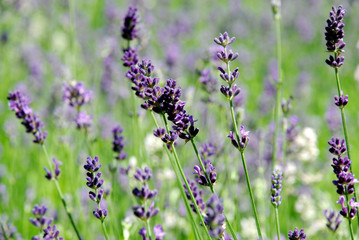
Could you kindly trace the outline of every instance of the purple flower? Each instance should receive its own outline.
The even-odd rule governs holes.
[[[143,169],[145,170],[139,169],[141,168],[136,168],[136,171],[134,175],[135,179],[136,179],[141,182],[144,183],[145,183],[151,179],[152,175],[152,170],[147,166]]]
[[[224,236],[225,226],[225,217],[223,213],[224,208],[222,203],[215,194],[213,194],[206,204],[206,215],[204,219],[205,224],[208,226],[210,235],[213,237],[217,238],[221,238]]]
[[[340,109],[344,108],[347,105],[348,101],[348,97],[349,99],[348,95],[343,96],[345,95],[343,93],[341,90],[341,95],[339,96],[335,96],[334,99],[335,101],[335,105],[339,107]]]
[[[124,21],[123,25],[121,29],[123,38],[130,41],[138,37],[137,34],[137,30],[136,28],[139,21],[139,17],[137,13],[137,8],[135,7],[130,6],[126,15],[124,19]]]
[[[22,125],[24,125],[27,133],[31,133],[33,134],[35,138],[33,141],[34,143],[43,144],[47,136],[47,132],[42,130],[43,124],[38,118],[37,115],[32,112],[32,110],[29,105],[30,101],[19,91],[15,91],[14,93],[9,92],[9,96],[7,98],[9,101],[8,105],[9,105],[10,110],[15,111],[15,114],[17,118],[22,119]]]
[[[282,189],[282,185],[283,177],[282,172],[279,170],[274,170],[272,174],[271,181],[271,201],[274,206],[277,207],[281,204],[281,200],[282,198],[280,194]]]
[[[159,211],[159,209],[158,208],[154,208],[154,203],[153,201],[146,211],[145,206],[140,205],[132,208],[133,210],[134,215],[144,221],[146,221],[151,218],[157,215]]]
[[[149,199],[151,199],[157,195],[157,190],[150,190],[148,184],[144,184],[141,189],[135,187],[132,192],[134,196],[140,199],[145,201]]]
[[[33,225],[41,230],[45,227],[46,227],[52,223],[52,219],[48,219],[43,216],[46,214],[47,210],[46,206],[44,205],[41,206],[35,205],[33,209],[32,210],[32,214],[33,214],[35,218],[30,218],[30,221]]]
[[[354,219],[357,212],[357,207],[359,207],[359,203],[357,202],[355,202],[355,197],[351,198],[351,199],[349,202],[349,206],[347,207],[346,208],[345,203],[346,201],[344,196],[339,196],[339,201],[336,202],[341,205],[342,209],[340,212],[340,213],[343,217],[348,218],[348,217],[353,220]],[[347,209],[350,207],[350,210]],[[349,216],[348,214],[349,212]]]
[[[204,193],[200,190],[198,190],[198,189],[194,182],[189,181],[187,180],[191,191],[192,191],[194,198],[196,201],[198,207],[201,212],[200,215],[205,209],[205,204],[202,196],[203,194]],[[184,184],[183,187],[184,187],[187,198],[190,201],[192,201],[191,195],[190,194],[187,188],[186,184]],[[193,212],[197,213],[195,206],[193,203],[194,202],[191,202],[190,205],[193,211]]]
[[[339,138],[334,138],[334,137],[327,143],[330,145],[329,152],[335,155],[339,156],[345,153],[347,149],[346,148],[345,141],[344,139],[340,140]]]
[[[103,209],[100,208],[104,193],[104,190],[101,188],[104,182],[104,180],[100,177],[102,177],[102,173],[97,171],[103,166],[99,163],[99,159],[96,155],[93,159],[89,156],[87,159],[86,163],[83,168],[87,171],[86,175],[86,179],[87,181],[86,185],[94,191],[89,191],[89,198],[97,203],[98,207],[97,208],[93,213],[94,216],[103,222],[106,217],[108,213],[107,209],[103,208]]]
[[[92,117],[85,112],[86,111],[82,111],[80,112],[79,112],[74,120],[78,129],[84,129],[86,132],[91,127],[92,123]]]
[[[59,240],[63,240],[63,238],[61,237],[59,237],[60,231],[56,229],[56,225],[53,225],[52,228],[50,224],[45,230],[44,228],[44,235],[43,239],[46,240],[52,240],[54,239]]]
[[[116,159],[119,160],[123,160],[127,157],[127,153],[123,152],[122,151],[126,143],[124,140],[124,136],[120,134],[124,131],[123,130],[120,126],[115,126],[112,131],[113,135],[113,150],[116,154],[117,153]]]
[[[327,60],[326,58],[326,63],[330,66],[335,68],[339,68],[344,62],[344,57],[339,56],[343,51],[344,46],[345,48],[345,42],[343,41],[344,35],[344,24],[342,21],[346,11],[342,6],[338,6],[338,8],[332,5],[332,10],[329,15],[329,19],[327,19],[327,25],[325,28],[325,37],[327,49],[330,52],[334,52],[336,57],[334,58],[331,54]]]
[[[46,173],[45,177],[49,180],[59,179],[57,178],[59,177],[61,173],[61,168],[60,170],[59,165],[62,165],[62,162],[61,161],[57,161],[54,157],[52,160],[55,166],[55,168],[54,173],[53,173],[45,167],[44,170],[45,168]]]
[[[153,228],[153,233],[154,233],[156,237],[155,240],[163,240],[163,237],[167,234],[163,231],[163,227],[160,225],[155,225]]]
[[[206,92],[210,94],[216,91],[217,87],[217,79],[212,76],[211,72],[212,71],[208,68],[201,70],[199,81],[200,82],[202,83],[202,87]]]
[[[219,37],[220,38],[215,38],[214,41],[215,43],[224,47],[225,47],[235,41],[235,37],[230,38],[227,32],[224,32],[222,35],[220,32]]]
[[[339,211],[337,215],[334,210],[330,210],[326,209],[323,214],[324,214],[327,220],[328,221],[326,225],[331,231],[335,232],[338,228],[339,227],[342,220],[340,220],[340,213]]]
[[[245,151],[244,150],[246,147],[249,139],[248,136],[250,132],[251,131],[245,131],[245,130],[244,126],[241,126],[240,129],[240,135],[242,136],[238,136],[239,142],[235,138],[233,131],[230,131],[230,134],[226,136],[231,139],[233,146],[237,148],[241,151]]]
[[[127,67],[131,67],[132,65],[136,65],[138,62],[138,55],[136,50],[131,48],[129,48],[124,50],[123,49],[124,54],[122,58],[121,59],[123,62],[123,66]]]
[[[288,235],[289,239],[290,240],[305,240],[306,238],[306,234],[305,234],[303,229],[300,230],[296,227],[294,231],[289,231]]]
[[[68,105],[75,108],[79,111],[80,107],[82,106],[90,101],[93,97],[93,93],[85,88],[85,86],[83,82],[79,82],[73,81],[68,84],[68,83],[64,82],[63,99]]]
[[[212,186],[216,183],[217,175],[215,171],[214,173],[215,168],[210,160],[207,160],[205,166],[206,172],[209,178],[209,181],[211,182],[208,182],[206,177],[202,170],[199,166],[195,165],[194,168],[194,175],[195,173],[197,183],[204,186]]]

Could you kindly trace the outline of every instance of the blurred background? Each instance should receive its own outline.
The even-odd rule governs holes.
[[[140,14],[139,37],[134,44],[139,49],[139,59],[151,59],[162,84],[169,78],[176,79],[183,90],[182,98],[187,102],[187,111],[194,115],[200,130],[197,140],[200,144],[212,142],[216,148],[212,161],[216,167],[218,178],[216,187],[224,203],[225,211],[240,239],[256,239],[256,231],[240,158],[226,137],[231,127],[230,114],[225,98],[219,92],[221,81],[217,69],[216,48],[213,38],[226,31],[237,39],[230,47],[240,55],[232,64],[232,68],[239,67],[240,75],[238,83],[241,91],[235,102],[235,110],[241,122],[251,133],[246,155],[260,219],[266,240],[275,237],[273,208],[270,203],[271,150],[273,129],[274,84],[277,74],[275,25],[269,0],[219,0],[215,1],[167,0],[122,1],[110,0],[78,0],[71,2],[64,0],[1,0],[0,6],[0,214],[3,221],[15,227],[24,240],[37,234],[37,229],[29,223],[33,205],[45,203],[65,239],[74,239],[74,234],[53,184],[44,178],[45,157],[39,146],[32,143],[31,138],[8,108],[6,98],[9,92],[18,89],[31,99],[31,106],[44,122],[48,136],[46,143],[50,156],[63,162],[60,183],[73,214],[85,239],[103,239],[100,226],[92,215],[93,203],[89,202],[83,165],[88,155],[99,156],[105,181],[110,182],[108,167],[113,160],[111,130],[117,124],[122,125],[127,143],[125,149],[129,156],[125,163],[133,167],[149,165],[154,171],[153,184],[160,192],[155,201],[161,212],[152,221],[163,225],[167,239],[194,239],[171,167],[159,141],[153,137],[154,127],[148,113],[139,107],[141,103],[137,98],[136,106],[141,126],[140,134],[132,125],[132,100],[129,80],[124,77],[128,69],[122,66],[121,59],[126,42],[121,38],[121,26],[129,5],[137,6]],[[327,229],[323,210],[330,208],[339,210],[336,191],[327,141],[333,136],[343,138],[340,111],[335,107],[333,97],[337,94],[334,70],[323,62],[329,55],[325,48],[324,29],[332,4],[342,4],[347,11],[345,18],[345,65],[339,69],[343,92],[349,96],[349,104],[345,107],[352,150],[354,173],[359,174],[359,136],[358,92],[359,82],[359,1],[290,0],[282,2],[283,95],[286,99],[293,95],[292,108],[287,120],[290,139],[287,157],[278,161],[284,164],[284,197],[279,210],[283,240],[294,227],[304,228],[309,239],[347,239],[347,221],[343,222],[335,236]],[[138,232],[143,225],[133,217],[131,208],[135,203],[131,195],[133,177],[129,173],[129,177],[119,176],[115,200],[109,208],[108,227],[112,239],[140,239]],[[62,100],[63,82],[82,81],[94,94],[94,100],[84,108],[94,118],[89,133],[91,153],[87,150],[82,132],[76,130],[72,110]],[[180,158],[188,178],[193,181],[192,170],[197,161],[189,146],[180,141],[178,146]],[[200,78],[206,68],[214,80],[210,88],[202,84]],[[139,144],[145,146],[145,159],[139,152]],[[204,188],[204,198],[209,199],[209,192]],[[110,189],[112,184],[104,185]]]

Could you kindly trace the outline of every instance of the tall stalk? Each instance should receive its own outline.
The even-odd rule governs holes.
[[[210,235],[207,227],[205,223],[202,215],[199,209],[191,189],[189,185],[178,157],[174,143],[171,143],[172,153],[173,156],[178,169],[189,193],[193,204],[198,215],[200,217],[201,223],[205,230],[208,239],[212,239]],[[170,131],[169,128],[165,114],[162,114],[162,116],[165,126],[167,133],[171,132]]]
[[[341,114],[342,123],[344,136],[346,144],[348,158],[351,160],[352,160],[351,155],[349,139],[348,135],[346,119],[345,115],[344,108],[340,108]],[[337,87],[338,95],[340,97],[342,93],[342,91],[340,81],[338,68],[335,68],[336,83]],[[355,188],[355,187],[353,184],[354,194],[355,199],[357,202],[357,196]],[[352,165],[350,163],[350,171],[353,175]],[[357,213],[358,223],[358,227],[359,225],[359,210]],[[335,59],[337,58],[337,54],[335,51]]]
[[[273,169],[276,168],[276,164],[277,158],[276,154],[277,152],[277,139],[280,129],[279,127],[280,123],[280,102],[282,94],[282,87],[283,83],[282,74],[282,60],[281,39],[281,31],[280,27],[281,21],[280,23],[281,18],[280,13],[280,5],[277,9],[278,13],[277,11],[274,16],[276,33],[276,38],[277,60],[278,68],[277,66],[278,77],[276,85],[276,96],[275,101],[274,116],[275,128],[273,136],[272,160],[273,162]]]
[[[280,229],[279,218],[278,207],[275,207],[275,213],[276,227],[277,235],[277,239],[280,240]]]
[[[178,188],[180,189],[181,195],[185,204],[187,211],[191,219],[192,227],[194,231],[196,240],[197,239],[202,239],[202,237],[199,233],[199,231],[197,227],[197,225],[194,218],[193,213],[187,200],[186,195],[182,186],[178,171],[171,155],[165,143],[163,143],[163,148],[164,148],[166,152],[170,162],[172,166],[173,171],[175,172]],[[158,124],[153,112],[154,111],[150,111],[152,118],[157,129],[158,127],[159,129],[159,124]]]
[[[54,180],[56,188],[62,203],[65,210],[68,216],[72,226],[76,233],[78,239],[80,240],[82,239],[78,230],[73,219],[72,215],[67,206],[67,204],[63,195],[60,187],[56,178]],[[52,163],[51,165],[50,159],[48,155],[46,146],[43,144],[42,143],[42,148],[45,154],[48,164],[50,171],[53,172]]]

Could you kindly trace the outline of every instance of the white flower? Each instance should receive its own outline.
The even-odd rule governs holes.
[[[161,150],[163,146],[163,142],[158,138],[156,137],[152,134],[148,134],[145,139],[145,145],[146,151],[150,154],[152,154],[156,152]]]
[[[309,161],[316,160],[319,154],[319,150],[317,146],[317,136],[313,128],[306,127],[301,131],[295,139],[294,142],[297,152],[297,156],[299,160],[305,162]]]

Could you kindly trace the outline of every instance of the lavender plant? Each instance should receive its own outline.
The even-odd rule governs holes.
[[[147,182],[151,179],[152,175],[152,171],[149,167],[145,167],[144,170],[137,168],[136,172],[134,176],[137,181],[141,183],[141,188],[135,187],[132,191],[132,193],[136,198],[141,205],[133,206],[133,212],[135,216],[143,221],[145,225],[145,227],[141,229],[139,233],[143,238],[144,240],[148,239],[152,239],[151,227],[150,223],[150,219],[158,214],[159,210],[158,208],[154,208],[154,200],[147,208],[148,201],[154,198],[158,194],[157,190],[150,190]],[[165,234],[163,230],[161,225],[157,225],[153,228],[156,239],[161,239]]]
[[[47,132],[42,132],[43,123],[41,123],[36,114],[34,114],[32,109],[29,105],[30,101],[19,91],[16,91],[13,93],[10,92],[8,97],[9,103],[9,108],[14,111],[17,118],[23,119],[22,124],[26,127],[26,131],[33,133],[35,139],[32,141],[35,143],[40,144],[44,152],[49,166],[49,170],[44,169],[47,173],[47,178],[53,180],[54,180],[56,188],[64,208],[74,229],[79,240],[81,240],[81,237],[73,219],[72,215],[67,206],[67,204],[63,196],[62,191],[58,183],[57,178],[60,174],[60,171],[58,167],[60,163],[54,160],[55,167],[54,178],[52,176],[53,169],[47,151],[47,149],[44,143],[47,136]]]
[[[99,163],[99,159],[96,155],[93,159],[89,156],[87,159],[86,164],[82,167],[87,171],[86,176],[87,183],[85,184],[91,189],[89,192],[89,198],[97,204],[97,208],[93,212],[94,217],[95,217],[101,221],[101,224],[104,236],[105,236],[106,240],[109,240],[109,235],[108,237],[106,226],[104,221],[108,214],[108,213],[107,209],[100,205],[103,201],[104,190],[101,188],[104,182],[104,179],[102,178],[102,174],[99,170],[103,164]]]
[[[325,216],[327,220],[327,222],[326,226],[334,233],[336,232],[340,225],[342,221],[340,218],[341,215],[340,212],[336,213],[336,211],[332,210],[325,209],[323,213]]]
[[[305,234],[303,229],[300,230],[296,227],[294,231],[289,231],[288,235],[289,239],[290,240],[305,240],[306,238],[306,234]]]
[[[260,225],[258,217],[249,177],[244,154],[244,151],[247,145],[248,139],[249,131],[245,131],[244,125],[240,127],[240,131],[238,131],[237,125],[237,121],[234,113],[233,104],[233,98],[237,96],[240,92],[240,88],[234,83],[239,75],[239,70],[238,66],[232,73],[230,67],[230,63],[238,57],[238,53],[234,53],[231,49],[227,48],[229,44],[233,43],[235,41],[235,37],[230,38],[227,32],[223,34],[219,34],[219,38],[215,38],[214,41],[218,45],[223,47],[223,50],[217,53],[217,57],[224,63],[225,63],[227,68],[226,71],[221,67],[218,67],[220,74],[221,79],[225,81],[228,85],[226,86],[222,85],[220,89],[221,93],[226,97],[229,103],[234,129],[234,132],[230,130],[230,134],[226,137],[229,137],[234,147],[240,152],[245,174],[248,190],[250,195],[252,208],[254,216],[256,221],[256,225],[259,238],[263,238],[261,232]]]
[[[357,207],[359,207],[359,203],[355,202],[356,198],[354,196],[349,202],[349,198],[355,191],[354,184],[359,182],[350,171],[351,162],[349,158],[343,155],[347,152],[347,150],[344,139],[333,138],[327,143],[330,145],[329,152],[334,155],[332,167],[333,167],[333,172],[337,175],[337,180],[334,180],[333,183],[337,188],[337,193],[340,195],[337,203],[341,205],[342,209],[340,213],[343,217],[348,219],[350,235],[353,240],[354,236],[352,225],[352,220],[354,219],[357,212]]]
[[[271,181],[271,202],[275,209],[275,216],[276,224],[277,236],[278,240],[280,240],[280,232],[279,217],[278,208],[281,203],[282,198],[280,194],[282,189],[282,185],[283,177],[282,172],[279,170],[274,170],[272,174]]]

